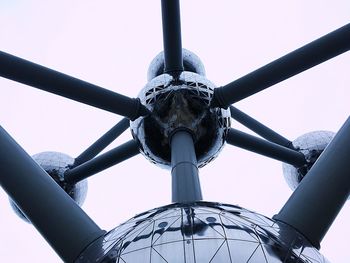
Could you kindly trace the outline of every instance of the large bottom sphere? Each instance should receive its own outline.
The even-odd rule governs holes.
[[[256,263],[286,262],[311,263],[315,262],[322,263],[328,262],[305,238],[289,226],[237,206],[205,202],[198,202],[189,204],[174,204],[154,209],[138,215],[111,231],[87,248],[75,263],[90,262],[108,262],[131,263],[140,262],[163,263],[169,262],[204,263],[208,262],[217,263],[241,263],[245,262]]]

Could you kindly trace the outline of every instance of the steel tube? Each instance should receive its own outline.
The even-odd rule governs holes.
[[[306,175],[278,214],[273,218],[290,225],[296,229],[312,242],[314,246],[319,247],[322,240],[346,201],[350,193],[350,173],[349,169],[350,157],[350,117],[348,119],[322,154],[310,170]]]
[[[180,8],[179,0],[162,0],[161,3],[162,15],[163,37],[164,55],[165,65],[164,72],[171,74],[177,74],[184,70],[183,65],[182,51],[181,34]]]
[[[124,118],[114,126],[102,136],[75,159],[73,167],[75,167],[90,160],[96,156],[111,143],[125,131],[129,126],[129,120],[126,118]]]
[[[172,177],[172,202],[177,202],[181,203],[188,202],[192,202],[202,200],[202,195],[199,178],[196,155],[193,140],[191,135],[188,131],[179,130],[172,135],[171,142],[171,163],[172,169],[171,173]]]
[[[138,154],[139,150],[138,144],[135,140],[131,140],[115,148],[80,165],[70,170],[67,170],[65,174],[65,181],[68,183],[74,184],[110,167],[115,165],[132,157]]]
[[[289,78],[345,52],[350,49],[350,23],[308,44],[272,62],[224,86],[214,90],[214,96],[212,102],[212,107],[219,107],[226,108],[230,105]]]
[[[237,130],[231,128],[228,133],[226,138],[226,142],[232,145],[254,152],[277,160],[299,167],[306,163],[305,156],[301,153],[295,150],[290,149],[272,142],[267,141],[263,139],[253,136]]]
[[[31,62],[9,54],[0,51],[0,76],[24,84],[52,93],[105,110],[118,114],[133,120],[137,118],[148,114],[148,110],[141,103],[138,99],[131,98],[100,87],[78,79],[53,70]]]
[[[267,140],[288,148],[293,149],[294,149],[293,143],[281,135],[256,120],[233,106],[230,106],[231,117],[243,125],[256,133]]]
[[[0,184],[10,197],[61,258],[65,262],[73,262],[88,245],[105,233],[90,218],[58,185],[10,136],[0,125]]]

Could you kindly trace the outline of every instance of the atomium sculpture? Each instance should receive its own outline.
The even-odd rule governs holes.
[[[148,82],[137,98],[130,98],[8,54],[0,52],[0,76],[124,116],[122,120],[75,159],[60,153],[42,153],[31,158],[1,127],[0,132],[0,183],[11,199],[11,205],[22,218],[31,222],[65,262],[293,262],[328,262],[318,251],[322,239],[350,194],[350,179],[346,170],[349,160],[350,148],[342,146],[350,144],[350,118],[335,136],[322,132],[307,134],[292,142],[236,108],[232,104],[345,52],[350,49],[350,24],[326,35],[249,74],[222,87],[217,87],[205,77],[204,66],[198,57],[191,52],[182,48],[181,39],[179,2],[175,0],[162,0],[162,13],[164,50],[152,61],[148,71]],[[295,190],[280,212],[271,219],[237,206],[203,201],[199,179],[198,170],[218,156],[225,142],[284,162],[284,173],[291,188]],[[138,215],[109,232],[100,229],[79,206],[85,197],[87,177],[134,156],[140,152],[154,164],[171,170],[172,182],[172,204],[151,210]],[[130,126],[133,139],[103,154],[98,154],[124,131]],[[255,137],[230,127],[230,116],[262,137]]]

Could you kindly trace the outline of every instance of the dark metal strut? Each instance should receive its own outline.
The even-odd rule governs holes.
[[[184,70],[183,65],[181,34],[180,8],[179,0],[162,0],[161,3],[162,15],[163,35],[164,57],[164,66],[165,64],[164,72],[174,75],[178,74]]]
[[[141,116],[147,115],[148,111],[146,107],[142,105],[139,99],[131,98],[100,87],[67,75],[42,66],[20,58],[0,51],[0,76],[24,84],[80,102],[92,106],[118,114],[133,120]]]
[[[90,160],[96,156],[119,136],[129,127],[129,120],[126,118],[124,118],[114,126],[108,131],[89,147],[82,153],[77,157],[75,158],[73,167],[75,167]]]
[[[171,169],[172,181],[172,201],[181,203],[186,202],[191,202],[198,201],[202,200],[202,195],[199,178],[198,172],[197,161],[192,135],[187,131],[179,130],[172,135],[171,142],[171,163],[172,171]]]
[[[285,147],[292,149],[294,149],[293,143],[281,135],[256,120],[233,106],[230,106],[230,109],[231,117],[243,125],[262,137],[270,141]]]
[[[217,107],[226,108],[232,104],[289,78],[345,52],[350,49],[350,23],[308,44],[272,62],[236,80],[224,86],[214,90],[214,96],[212,102],[212,107]]]
[[[301,233],[316,247],[320,248],[320,243],[348,198],[350,193],[350,173],[349,169],[350,157],[350,117],[345,123],[306,175],[278,214],[273,218],[288,224],[296,229]]]
[[[73,262],[88,245],[105,233],[93,221],[73,200],[7,133],[0,125],[0,185],[7,193],[25,215],[61,258],[65,262]]]
[[[231,128],[228,132],[226,139],[226,142],[232,145],[254,152],[298,167],[300,167],[307,163],[306,162],[305,156],[301,153],[295,150],[293,150],[275,143],[271,142],[265,140],[240,131],[235,129]]]
[[[128,159],[138,154],[139,152],[139,147],[137,141],[131,140],[119,146],[76,167],[70,170],[67,170],[65,174],[65,180],[67,183],[74,184],[110,167]]]

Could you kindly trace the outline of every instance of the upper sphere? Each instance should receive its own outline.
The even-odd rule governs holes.
[[[196,73],[202,76],[205,76],[205,70],[204,66],[202,62],[198,56],[192,52],[186,49],[182,49],[182,53],[184,70],[190,72]],[[163,74],[164,72],[164,52],[162,51],[152,60],[149,66],[147,76],[148,81],[150,81],[156,77]]]
[[[199,167],[203,166],[215,158],[223,146],[228,128],[230,127],[230,114],[229,110],[209,107],[211,101],[213,96],[215,85],[204,77],[195,73],[189,72],[182,72],[177,79],[168,74],[163,74],[151,80],[141,91],[138,97],[151,113],[149,116],[139,118],[131,122],[131,128],[133,136],[141,144],[141,153],[152,162],[164,167],[169,167],[171,160],[170,140],[172,133],[178,129],[184,129],[190,132],[193,137],[197,159]]]

